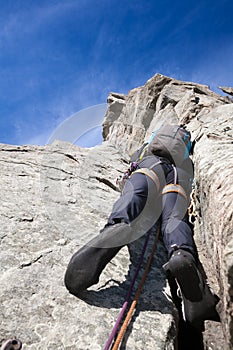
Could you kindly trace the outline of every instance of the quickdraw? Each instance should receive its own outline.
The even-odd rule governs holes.
[[[195,189],[193,189],[190,195],[190,204],[188,208],[188,210],[189,222],[193,225],[197,217],[196,207],[195,200]]]
[[[116,180],[116,184],[118,187],[120,192],[122,192],[123,188],[124,188],[125,184],[126,181],[137,168],[138,167],[137,162],[133,162],[129,165],[131,166],[127,169],[128,170],[124,172],[122,176],[121,174]]]

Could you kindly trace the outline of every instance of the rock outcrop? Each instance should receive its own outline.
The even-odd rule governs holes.
[[[99,283],[88,290],[81,300],[69,294],[65,288],[63,280],[66,267],[72,254],[96,234],[104,225],[114,202],[119,195],[114,185],[116,177],[126,169],[128,156],[164,122],[187,124],[196,140],[194,156],[196,189],[195,201],[197,217],[195,227],[195,236],[205,269],[215,290],[222,299],[219,307],[225,339],[218,339],[222,328],[213,322],[207,323],[205,341],[206,349],[231,349],[233,338],[233,282],[232,193],[233,143],[233,106],[231,98],[221,96],[211,91],[207,86],[188,82],[183,82],[157,74],[143,86],[132,90],[126,95],[111,93],[108,99],[109,106],[103,125],[104,144],[88,149],[83,149],[71,144],[58,141],[45,147],[0,145],[1,183],[0,240],[1,244],[0,265],[0,295],[1,309],[0,342],[16,335],[23,343],[23,350],[103,349],[128,291],[144,241],[144,237],[131,244],[128,248],[124,247],[103,272]],[[162,242],[159,242],[150,272],[122,346],[126,350],[177,349],[177,312],[171,300],[162,266],[167,257]],[[144,268],[150,251],[149,248],[143,263]]]
[[[217,94],[210,90],[208,86],[187,82],[180,81],[161,75],[157,74],[143,86],[130,91],[128,95],[118,101],[116,94],[110,94],[109,101],[109,108],[103,123],[104,137],[121,150],[133,153],[137,147],[148,139],[153,131],[157,129],[162,123],[186,124],[190,130],[196,142],[195,150],[193,158],[195,166],[196,196],[197,221],[195,227],[196,240],[199,241],[199,250],[204,254],[208,276],[216,280],[217,291],[221,297],[220,311],[225,338],[227,343],[225,347],[231,348],[233,343],[233,239],[232,235],[233,229],[233,222],[232,218],[233,210],[233,191],[232,187],[233,177],[233,104],[231,99]],[[121,111],[117,116],[115,111]],[[118,102],[121,108],[117,108]]]
[[[196,84],[191,82],[183,82],[158,74],[146,82],[144,86],[131,90],[127,96],[111,93],[108,99],[109,107],[103,125],[103,138],[129,154],[134,152],[141,144],[145,139],[147,140],[153,131],[157,129],[162,123],[182,123],[186,124],[193,119],[198,119],[200,115],[207,114],[215,108],[232,102],[230,98],[221,96],[213,92],[205,85]]]
[[[219,87],[219,89],[220,89],[225,93],[230,95],[233,96],[233,88],[229,87]]]

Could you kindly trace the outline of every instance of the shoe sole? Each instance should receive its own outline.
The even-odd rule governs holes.
[[[212,293],[211,292],[208,286],[204,281],[203,277],[196,267],[195,260],[189,252],[181,251],[176,251],[173,255],[170,260],[165,266],[165,270],[169,272],[175,279],[180,289],[182,302],[182,312],[184,320],[189,322],[196,328],[203,329],[203,321],[208,319],[209,320],[220,321],[219,316],[215,308],[219,298]]]

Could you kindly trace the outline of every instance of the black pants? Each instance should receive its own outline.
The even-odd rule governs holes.
[[[196,249],[191,228],[188,223],[187,216],[187,209],[188,203],[182,195],[175,193],[160,194],[165,184],[174,183],[174,180],[184,188],[188,197],[190,190],[190,172],[186,170],[178,168],[175,169],[170,163],[164,160],[158,165],[158,157],[152,156],[142,161],[138,166],[143,167],[152,168],[156,173],[160,182],[160,189],[157,188],[152,180],[146,175],[136,172],[127,180],[121,196],[114,204],[107,223],[97,236],[73,255],[67,269],[65,276],[65,284],[67,288],[72,294],[76,295],[83,290],[98,282],[100,274],[106,265],[117,253],[122,247],[137,239],[146,233],[159,220],[161,220],[161,232],[169,257],[172,252],[172,246],[175,244],[196,254]]]

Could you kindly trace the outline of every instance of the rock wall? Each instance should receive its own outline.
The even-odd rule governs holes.
[[[220,310],[223,329],[230,349],[233,345],[233,283],[233,217],[232,219],[233,209],[232,203],[233,197],[233,191],[232,187],[233,175],[233,104],[215,108],[207,114],[199,117],[200,130],[194,156],[196,185],[196,198],[197,214],[196,231],[200,244],[200,249],[205,249],[204,253],[207,255],[208,259],[206,266],[207,271],[215,275],[218,283],[218,292],[221,299]],[[190,128],[194,127],[195,122],[190,123]]]
[[[96,234],[104,225],[114,202],[119,195],[114,186],[116,177],[126,169],[128,156],[162,123],[187,123],[197,141],[194,154],[196,187],[196,216],[195,235],[201,257],[211,282],[221,299],[220,311],[225,341],[219,343],[218,326],[212,322],[207,328],[211,337],[205,339],[206,349],[231,349],[232,338],[233,254],[232,221],[232,148],[233,106],[231,98],[221,96],[211,91],[207,86],[184,82],[157,74],[143,86],[130,91],[128,95],[111,93],[108,99],[109,106],[103,125],[103,134],[105,141],[101,146],[85,149],[59,141],[45,147],[0,145],[1,204],[0,217],[0,267],[1,271],[0,278],[0,345],[3,340],[15,336],[23,342],[23,350],[103,349],[108,337],[127,294],[145,237],[133,243],[128,248],[124,247],[103,272],[99,283],[88,290],[82,300],[69,294],[64,286],[63,277],[71,255]],[[162,268],[167,256],[162,243],[159,242],[150,273],[122,345],[125,350],[177,349],[177,313],[170,298],[169,291]],[[151,248],[151,242],[143,263],[144,268]]]
[[[1,246],[0,261],[0,319],[0,344],[6,339],[16,337],[22,341],[24,350],[72,350],[103,349],[128,292],[143,244],[144,239],[133,242],[129,251],[125,246],[105,269],[98,284],[90,289],[83,300],[70,295],[64,286],[63,279],[68,262],[75,251],[98,233],[105,223],[114,202],[119,195],[114,189],[115,178],[126,168],[126,163],[120,152],[106,142],[102,145],[91,149],[82,149],[67,143],[58,142],[44,147],[0,145],[1,200],[0,221],[0,242]],[[176,313],[167,293],[169,293],[161,266],[165,261],[166,254],[160,241],[158,245],[158,252],[152,266],[151,272],[147,280],[147,287],[142,292],[138,307],[124,341],[125,349],[166,349],[170,350],[174,349],[176,330],[175,317]],[[144,269],[151,247],[151,243],[142,264]],[[138,281],[142,277],[142,269]]]
[[[233,208],[233,191],[232,186],[233,178],[233,100],[227,96],[221,96],[210,90],[208,86],[187,82],[180,81],[158,74],[146,82],[144,86],[131,90],[127,96],[111,93],[108,99],[109,105],[103,124],[103,137],[120,149],[131,154],[145,141],[149,139],[151,133],[164,123],[181,124],[186,124],[192,133],[192,137],[197,140],[193,158],[195,166],[196,196],[196,210],[197,218],[195,228],[195,236],[203,263],[208,275],[221,299],[219,306],[224,334],[226,342],[224,348],[232,349],[233,344],[233,236],[233,222],[232,218]],[[231,94],[232,88],[224,87],[223,91]]]
[[[191,119],[198,119],[200,115],[209,113],[213,108],[227,104],[232,103],[232,100],[228,97],[224,97],[217,94],[210,90],[208,86],[187,82],[180,81],[158,74],[152,78],[143,86],[132,90],[126,95],[111,93],[108,99],[109,106],[103,124],[103,136],[104,140],[108,140],[126,153],[130,154],[140,146],[143,141],[148,139],[152,132],[165,122],[170,123],[183,123],[187,124]]]

